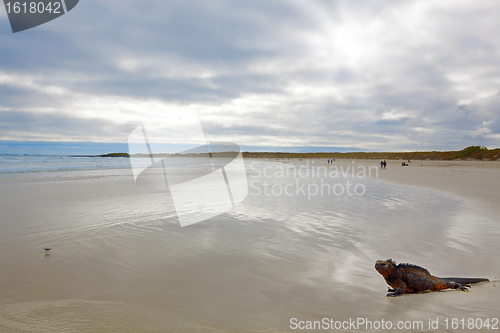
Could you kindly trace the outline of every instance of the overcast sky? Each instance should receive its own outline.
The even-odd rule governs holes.
[[[0,10],[0,141],[39,141],[125,143],[130,132],[145,120],[152,121],[162,128],[172,128],[170,121],[182,114],[201,120],[208,141],[227,141],[246,146],[273,146],[342,147],[372,151],[439,150],[461,149],[470,145],[500,146],[500,1],[304,1],[236,0],[227,1],[103,0],[82,0],[72,11],[55,20],[29,30],[12,34],[4,6]]]

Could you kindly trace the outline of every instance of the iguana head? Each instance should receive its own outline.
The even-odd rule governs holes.
[[[375,268],[382,276],[386,277],[390,275],[394,271],[396,263],[391,259],[387,259],[389,260],[377,260],[375,264]]]

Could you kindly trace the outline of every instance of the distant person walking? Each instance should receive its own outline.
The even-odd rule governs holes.
[[[380,169],[383,169],[384,165],[384,161],[381,161],[380,164]]]
[[[386,169],[386,167],[387,163],[384,159],[383,164],[384,169]]]

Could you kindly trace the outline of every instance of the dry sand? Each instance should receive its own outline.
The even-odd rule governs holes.
[[[412,160],[407,167],[401,166],[402,160],[387,160],[387,166],[386,170],[380,170],[380,161],[376,160],[354,159],[337,159],[331,166],[346,167],[353,165],[362,166],[367,168],[376,165],[379,171],[377,177],[381,180],[396,184],[421,187],[446,192],[450,194],[459,196],[482,206],[490,213],[500,216],[500,162],[496,161],[446,161]],[[307,159],[291,159],[283,161],[307,165],[307,161],[317,161],[314,166],[327,165],[325,159]]]
[[[447,192],[461,196],[469,200],[472,200],[482,205],[497,216],[500,216],[500,163],[495,161],[423,161],[417,160],[410,162],[408,167],[401,166],[402,161],[391,160],[393,161],[387,161],[388,165],[386,170],[380,170],[379,177],[382,180],[398,184],[423,187]]]

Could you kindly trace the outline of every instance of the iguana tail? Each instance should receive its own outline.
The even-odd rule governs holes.
[[[453,282],[461,284],[465,284],[465,285],[473,283],[477,283],[487,281],[489,281],[489,279],[485,278],[465,278],[451,277],[448,277],[444,278],[439,278],[447,282]]]

